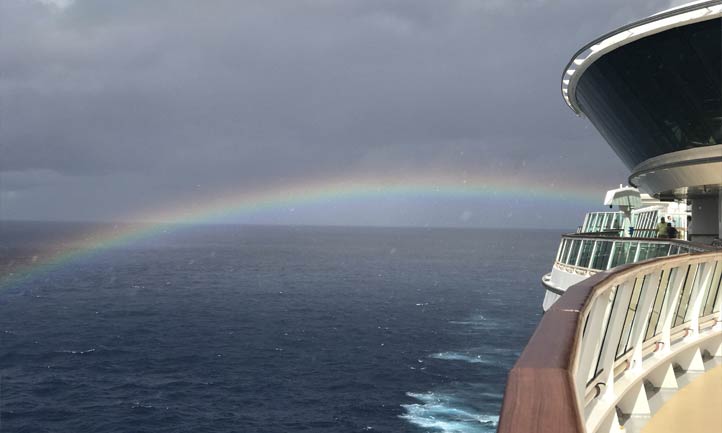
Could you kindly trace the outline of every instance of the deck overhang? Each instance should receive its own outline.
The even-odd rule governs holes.
[[[722,188],[722,145],[715,145],[684,150],[665,154],[645,161],[634,168],[629,178],[629,183],[647,191],[653,192],[661,198],[674,199],[686,198],[691,199],[707,196],[717,196]]]
[[[632,23],[619,28],[600,37],[589,43],[576,52],[563,70],[561,88],[562,95],[567,105],[578,115],[582,116],[583,112],[576,97],[576,88],[579,80],[589,66],[604,55],[632,42],[673,28],[722,17],[722,0],[713,0],[709,1],[697,2],[666,11]]]

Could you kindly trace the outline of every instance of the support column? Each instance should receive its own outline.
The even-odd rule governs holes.
[[[670,388],[674,389],[678,388],[678,384],[674,372],[673,367],[671,363],[666,363],[660,367],[659,367],[646,376],[647,378],[655,387],[664,389],[665,388],[669,389]]]
[[[631,387],[617,405],[622,412],[623,413],[633,415],[650,415],[651,413],[646,394],[643,382],[641,381]]]
[[[722,229],[722,223],[720,220],[720,199],[718,195],[696,198],[692,200],[692,207],[691,236],[690,240],[694,242],[709,243],[715,238],[720,236],[720,232]]]
[[[695,280],[692,294],[689,301],[689,305],[688,309],[691,309],[689,313],[690,317],[690,335],[686,338],[696,338],[699,334],[699,314],[702,304],[706,297],[707,292],[711,286],[711,282],[715,268],[715,262],[707,262],[699,265],[698,273],[700,274]]]
[[[703,360],[701,354],[699,347],[694,347],[682,353],[676,357],[676,361],[683,370],[688,371],[705,371]]]

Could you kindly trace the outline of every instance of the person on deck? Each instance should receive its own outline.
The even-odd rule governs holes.
[[[657,237],[661,238],[665,238],[668,237],[667,232],[667,225],[664,217],[662,217],[659,224],[657,226]]]
[[[667,223],[667,237],[671,239],[676,239],[678,234],[678,232],[671,222],[669,223]]]

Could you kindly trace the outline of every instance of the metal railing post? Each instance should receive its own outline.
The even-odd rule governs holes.
[[[692,309],[685,312],[685,318],[691,314],[691,317],[689,322],[690,332],[687,338],[695,338],[699,333],[699,312],[706,294],[712,282],[712,277],[715,270],[713,263],[707,262],[698,265],[704,269],[698,271],[698,275],[701,271],[701,278],[697,278],[694,283],[693,292],[690,298],[689,303]]]
[[[612,400],[616,396],[614,392],[614,363],[618,345],[613,342],[619,342],[625,321],[624,319],[629,309],[631,298],[636,281],[642,276],[638,276],[629,280],[618,286],[612,311],[611,311],[606,329],[601,343],[602,347],[597,368],[601,367],[605,378],[604,382],[606,386],[602,398],[606,400]]]
[[[587,379],[593,374],[592,369],[597,365],[595,363],[601,342],[601,338],[607,309],[610,308],[612,291],[611,290],[597,297],[592,307],[589,311],[586,329],[579,347],[577,370],[575,377],[576,388],[578,400],[583,402],[585,397]]]

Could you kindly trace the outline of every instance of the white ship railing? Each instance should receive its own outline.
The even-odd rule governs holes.
[[[674,239],[654,238],[629,238],[583,234],[569,234],[562,237],[555,261],[554,267],[565,272],[583,275],[590,275],[625,264],[638,262],[653,258],[684,254],[692,252],[702,252],[712,250],[711,246]]]
[[[722,250],[660,258],[622,266],[595,275],[573,286],[547,311],[527,346],[509,375],[498,430],[503,433],[539,432],[580,433],[608,432],[619,428],[618,412],[625,415],[650,415],[648,392],[678,388],[676,371],[704,371],[704,357],[722,356],[722,316],[719,311],[722,300]]]
[[[624,213],[620,211],[615,211],[613,212],[590,212],[586,214],[580,231],[584,233],[593,233],[607,231],[614,231],[618,232],[623,230],[624,217]]]

